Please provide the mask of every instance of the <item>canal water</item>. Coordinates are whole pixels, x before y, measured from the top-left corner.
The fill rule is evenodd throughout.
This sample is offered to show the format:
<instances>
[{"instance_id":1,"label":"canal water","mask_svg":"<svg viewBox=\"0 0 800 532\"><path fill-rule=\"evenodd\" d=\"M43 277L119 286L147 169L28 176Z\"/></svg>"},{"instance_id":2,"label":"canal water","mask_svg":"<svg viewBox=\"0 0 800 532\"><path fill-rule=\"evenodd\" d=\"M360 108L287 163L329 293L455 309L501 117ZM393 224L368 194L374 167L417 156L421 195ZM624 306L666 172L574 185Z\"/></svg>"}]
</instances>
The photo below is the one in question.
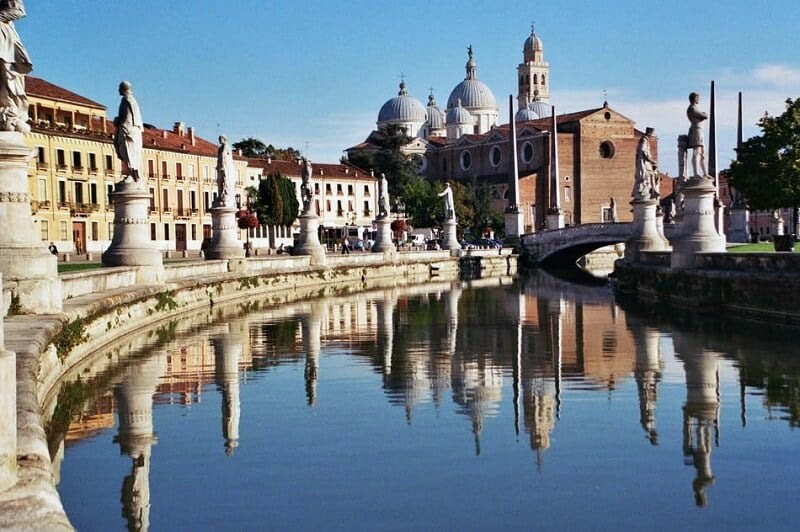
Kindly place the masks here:
<instances>
[{"instance_id":1,"label":"canal water","mask_svg":"<svg viewBox=\"0 0 800 532\"><path fill-rule=\"evenodd\" d=\"M397 530L602 529L791 530L800 518L800 359L797 355L798 330L633 307L616 300L607 284L574 284L541 272L527 277L432 283L411 288L376 290L268 308L253 300L184 316L110 346L63 384L48 432L60 494L69 517L77 530Z\"/></svg>"}]
</instances>

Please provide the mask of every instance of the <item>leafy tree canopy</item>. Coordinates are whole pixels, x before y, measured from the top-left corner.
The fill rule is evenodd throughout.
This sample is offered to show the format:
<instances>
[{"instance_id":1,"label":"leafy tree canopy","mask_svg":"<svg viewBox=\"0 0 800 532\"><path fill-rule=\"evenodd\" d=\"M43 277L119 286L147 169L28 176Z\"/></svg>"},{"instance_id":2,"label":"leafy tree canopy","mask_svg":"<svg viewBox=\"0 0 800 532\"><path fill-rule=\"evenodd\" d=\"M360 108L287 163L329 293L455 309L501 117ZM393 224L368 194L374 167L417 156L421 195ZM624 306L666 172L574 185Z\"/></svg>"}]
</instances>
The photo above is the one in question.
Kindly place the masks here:
<instances>
[{"instance_id":1,"label":"leafy tree canopy","mask_svg":"<svg viewBox=\"0 0 800 532\"><path fill-rule=\"evenodd\" d=\"M261 223L266 225L283 226L291 225L295 220L299 212L299 206L293 182L289 179L284 177L278 172L272 172L260 181L253 207Z\"/></svg>"},{"instance_id":2,"label":"leafy tree canopy","mask_svg":"<svg viewBox=\"0 0 800 532\"><path fill-rule=\"evenodd\" d=\"M291 147L285 148L277 148L271 144L268 145L256 138L249 137L241 140L232 145L234 149L242 151L243 156L257 158L269 158L277 160L294 161L301 157L301 152Z\"/></svg>"},{"instance_id":3,"label":"leafy tree canopy","mask_svg":"<svg viewBox=\"0 0 800 532\"><path fill-rule=\"evenodd\" d=\"M380 148L376 150L359 150L352 152L348 155L348 162L363 169L372 170L377 177L382 173L386 175L389 186L390 197L402 196L402 192L407 182L417 177L416 167L413 158L401 151L412 139L406 134L406 129L396 124L391 124L375 132L371 135L369 140Z\"/></svg>"},{"instance_id":4,"label":"leafy tree canopy","mask_svg":"<svg viewBox=\"0 0 800 532\"><path fill-rule=\"evenodd\" d=\"M789 97L786 101L786 111L779 116L770 116L766 114L758 121L763 134L747 139L737 151L737 159L731 163L731 185L745 197L752 209L770 209L800 206L800 98L793 100Z\"/></svg>"}]
</instances>

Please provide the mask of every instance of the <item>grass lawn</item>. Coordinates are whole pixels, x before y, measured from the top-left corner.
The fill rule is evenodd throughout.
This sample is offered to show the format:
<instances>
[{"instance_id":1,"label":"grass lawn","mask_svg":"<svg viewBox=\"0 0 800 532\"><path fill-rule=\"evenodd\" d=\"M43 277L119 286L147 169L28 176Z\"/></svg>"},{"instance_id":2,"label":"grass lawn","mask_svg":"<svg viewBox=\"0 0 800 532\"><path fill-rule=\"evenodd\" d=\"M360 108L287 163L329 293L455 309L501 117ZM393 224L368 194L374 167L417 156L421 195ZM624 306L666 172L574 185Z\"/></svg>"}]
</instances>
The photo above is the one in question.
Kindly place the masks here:
<instances>
[{"instance_id":1,"label":"grass lawn","mask_svg":"<svg viewBox=\"0 0 800 532\"><path fill-rule=\"evenodd\" d=\"M755 252L761 253L768 252L775 252L774 244L771 242L759 242L761 243L745 244L730 245L726 248L728 252L740 253Z\"/></svg>"},{"instance_id":2,"label":"grass lawn","mask_svg":"<svg viewBox=\"0 0 800 532\"><path fill-rule=\"evenodd\" d=\"M98 269L104 266L99 262L63 262L58 264L58 273L66 273L86 270L93 269Z\"/></svg>"}]
</instances>

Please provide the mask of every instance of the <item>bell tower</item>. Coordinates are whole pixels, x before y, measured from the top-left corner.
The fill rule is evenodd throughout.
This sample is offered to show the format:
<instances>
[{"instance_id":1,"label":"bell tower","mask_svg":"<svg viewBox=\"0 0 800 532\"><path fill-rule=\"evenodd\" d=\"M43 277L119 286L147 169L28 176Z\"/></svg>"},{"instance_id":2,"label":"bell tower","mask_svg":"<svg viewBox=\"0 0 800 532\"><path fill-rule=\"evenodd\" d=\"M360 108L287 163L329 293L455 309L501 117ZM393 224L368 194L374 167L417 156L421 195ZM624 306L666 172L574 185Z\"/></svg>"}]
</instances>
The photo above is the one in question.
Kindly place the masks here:
<instances>
[{"instance_id":1,"label":"bell tower","mask_svg":"<svg viewBox=\"0 0 800 532\"><path fill-rule=\"evenodd\" d=\"M549 65L544 59L542 41L536 34L532 23L530 36L526 39L523 49L523 62L518 65L518 109L524 109L530 101L539 100L546 103L550 101L549 94L550 78Z\"/></svg>"}]
</instances>

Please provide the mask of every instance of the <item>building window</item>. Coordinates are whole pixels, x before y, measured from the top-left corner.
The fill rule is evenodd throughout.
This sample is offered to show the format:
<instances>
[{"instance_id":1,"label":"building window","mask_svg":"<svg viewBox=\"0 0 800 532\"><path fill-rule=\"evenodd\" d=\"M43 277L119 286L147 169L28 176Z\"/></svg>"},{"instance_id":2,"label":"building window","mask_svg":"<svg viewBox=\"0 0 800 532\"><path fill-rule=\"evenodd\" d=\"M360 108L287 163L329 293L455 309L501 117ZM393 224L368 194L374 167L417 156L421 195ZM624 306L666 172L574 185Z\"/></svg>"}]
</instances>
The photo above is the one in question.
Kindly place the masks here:
<instances>
[{"instance_id":1,"label":"building window","mask_svg":"<svg viewBox=\"0 0 800 532\"><path fill-rule=\"evenodd\" d=\"M82 167L81 152L77 151L73 151L72 154L72 164L75 169L82 169Z\"/></svg>"},{"instance_id":2,"label":"building window","mask_svg":"<svg viewBox=\"0 0 800 532\"><path fill-rule=\"evenodd\" d=\"M196 239L197 241L197 225L195 224L191 224L191 240L195 241Z\"/></svg>"},{"instance_id":3,"label":"building window","mask_svg":"<svg viewBox=\"0 0 800 532\"><path fill-rule=\"evenodd\" d=\"M167 242L170 238L170 225L167 223L165 223L164 226L164 240L167 240Z\"/></svg>"},{"instance_id":4,"label":"building window","mask_svg":"<svg viewBox=\"0 0 800 532\"><path fill-rule=\"evenodd\" d=\"M90 153L88 154L89 160L89 170L95 173L98 169L97 165L96 154L94 153Z\"/></svg>"},{"instance_id":5,"label":"building window","mask_svg":"<svg viewBox=\"0 0 800 532\"><path fill-rule=\"evenodd\" d=\"M364 196L369 197L371 194L369 185L364 185Z\"/></svg>"},{"instance_id":6,"label":"building window","mask_svg":"<svg viewBox=\"0 0 800 532\"><path fill-rule=\"evenodd\" d=\"M92 222L91 225L91 235L90 239L95 241L99 240L99 226L98 222Z\"/></svg>"},{"instance_id":7,"label":"building window","mask_svg":"<svg viewBox=\"0 0 800 532\"><path fill-rule=\"evenodd\" d=\"M106 204L110 206L112 203L113 184L107 184L107 193L106 197L107 199Z\"/></svg>"},{"instance_id":8,"label":"building window","mask_svg":"<svg viewBox=\"0 0 800 532\"><path fill-rule=\"evenodd\" d=\"M566 186L565 188L564 186L564 199L565 203L571 201L571 187Z\"/></svg>"},{"instance_id":9,"label":"building window","mask_svg":"<svg viewBox=\"0 0 800 532\"><path fill-rule=\"evenodd\" d=\"M182 163L178 162L176 164L176 178L181 179L182 179L183 175L182 168Z\"/></svg>"},{"instance_id":10,"label":"building window","mask_svg":"<svg viewBox=\"0 0 800 532\"><path fill-rule=\"evenodd\" d=\"M349 196L353 196L354 194L354 188L352 184L348 184L347 187L347 193Z\"/></svg>"},{"instance_id":11,"label":"building window","mask_svg":"<svg viewBox=\"0 0 800 532\"><path fill-rule=\"evenodd\" d=\"M153 241L157 240L156 229L156 224L151 222L150 227L150 237L151 241Z\"/></svg>"},{"instance_id":12,"label":"building window","mask_svg":"<svg viewBox=\"0 0 800 532\"><path fill-rule=\"evenodd\" d=\"M41 164L42 164L46 163L45 152L45 148L40 146L37 150L37 162Z\"/></svg>"},{"instance_id":13,"label":"building window","mask_svg":"<svg viewBox=\"0 0 800 532\"><path fill-rule=\"evenodd\" d=\"M83 183L77 181L74 185L74 199L77 204L84 204L83 189Z\"/></svg>"},{"instance_id":14,"label":"building window","mask_svg":"<svg viewBox=\"0 0 800 532\"><path fill-rule=\"evenodd\" d=\"M326 183L326 194L332 194L332 188L330 183Z\"/></svg>"},{"instance_id":15,"label":"building window","mask_svg":"<svg viewBox=\"0 0 800 532\"><path fill-rule=\"evenodd\" d=\"M471 166L471 155L469 151L463 151L460 156L460 161L461 169L467 171Z\"/></svg>"},{"instance_id":16,"label":"building window","mask_svg":"<svg viewBox=\"0 0 800 532\"><path fill-rule=\"evenodd\" d=\"M64 204L67 202L66 195L66 182L62 180L61 179L58 183L58 201L60 204Z\"/></svg>"},{"instance_id":17,"label":"building window","mask_svg":"<svg viewBox=\"0 0 800 532\"><path fill-rule=\"evenodd\" d=\"M65 154L64 150L60 149L56 149L57 160L57 164L59 168L65 168L66 166L65 158Z\"/></svg>"},{"instance_id":18,"label":"building window","mask_svg":"<svg viewBox=\"0 0 800 532\"><path fill-rule=\"evenodd\" d=\"M525 164L529 164L532 160L534 155L534 151L533 146L531 142L526 141L522 147L522 162Z\"/></svg>"},{"instance_id":19,"label":"building window","mask_svg":"<svg viewBox=\"0 0 800 532\"><path fill-rule=\"evenodd\" d=\"M93 205L98 205L97 184L95 183L90 183L89 186L89 197L90 195L89 202Z\"/></svg>"},{"instance_id":20,"label":"building window","mask_svg":"<svg viewBox=\"0 0 800 532\"><path fill-rule=\"evenodd\" d=\"M337 195L342 195L343 193L343 189L341 184L337 184Z\"/></svg>"},{"instance_id":21,"label":"building window","mask_svg":"<svg viewBox=\"0 0 800 532\"><path fill-rule=\"evenodd\" d=\"M613 158L615 153L615 149L614 144L610 141L605 141L600 144L599 149L600 156L605 159L609 159Z\"/></svg>"},{"instance_id":22,"label":"building window","mask_svg":"<svg viewBox=\"0 0 800 532\"><path fill-rule=\"evenodd\" d=\"M49 240L48 231L48 221L46 220L41 220L40 223L40 237L42 241L47 241Z\"/></svg>"},{"instance_id":23,"label":"building window","mask_svg":"<svg viewBox=\"0 0 800 532\"><path fill-rule=\"evenodd\" d=\"M320 188L319 183L315 183L314 186L314 191L315 195L319 195L320 193Z\"/></svg>"},{"instance_id":24,"label":"building window","mask_svg":"<svg viewBox=\"0 0 800 532\"><path fill-rule=\"evenodd\" d=\"M38 179L38 200L41 202L45 202L48 200L47 187L47 179Z\"/></svg>"},{"instance_id":25,"label":"building window","mask_svg":"<svg viewBox=\"0 0 800 532\"><path fill-rule=\"evenodd\" d=\"M65 221L61 221L60 224L59 239L63 241L68 241L67 230L67 222Z\"/></svg>"},{"instance_id":26,"label":"building window","mask_svg":"<svg viewBox=\"0 0 800 532\"><path fill-rule=\"evenodd\" d=\"M170 210L169 201L169 190L165 188L165 189L162 190L162 212L166 212Z\"/></svg>"},{"instance_id":27,"label":"building window","mask_svg":"<svg viewBox=\"0 0 800 532\"><path fill-rule=\"evenodd\" d=\"M162 161L161 168L161 177L164 179L168 179L169 176L168 171L168 165L166 161Z\"/></svg>"},{"instance_id":28,"label":"building window","mask_svg":"<svg viewBox=\"0 0 800 532\"><path fill-rule=\"evenodd\" d=\"M111 172L113 172L114 169L113 164L113 157L110 155L105 155L105 167L106 171Z\"/></svg>"},{"instance_id":29,"label":"building window","mask_svg":"<svg viewBox=\"0 0 800 532\"><path fill-rule=\"evenodd\" d=\"M155 177L155 161L151 159L148 159L147 163L148 171L148 177L153 178Z\"/></svg>"},{"instance_id":30,"label":"building window","mask_svg":"<svg viewBox=\"0 0 800 532\"><path fill-rule=\"evenodd\" d=\"M497 167L501 163L502 159L502 152L499 146L493 146L490 151L490 162L493 167Z\"/></svg>"}]
</instances>

